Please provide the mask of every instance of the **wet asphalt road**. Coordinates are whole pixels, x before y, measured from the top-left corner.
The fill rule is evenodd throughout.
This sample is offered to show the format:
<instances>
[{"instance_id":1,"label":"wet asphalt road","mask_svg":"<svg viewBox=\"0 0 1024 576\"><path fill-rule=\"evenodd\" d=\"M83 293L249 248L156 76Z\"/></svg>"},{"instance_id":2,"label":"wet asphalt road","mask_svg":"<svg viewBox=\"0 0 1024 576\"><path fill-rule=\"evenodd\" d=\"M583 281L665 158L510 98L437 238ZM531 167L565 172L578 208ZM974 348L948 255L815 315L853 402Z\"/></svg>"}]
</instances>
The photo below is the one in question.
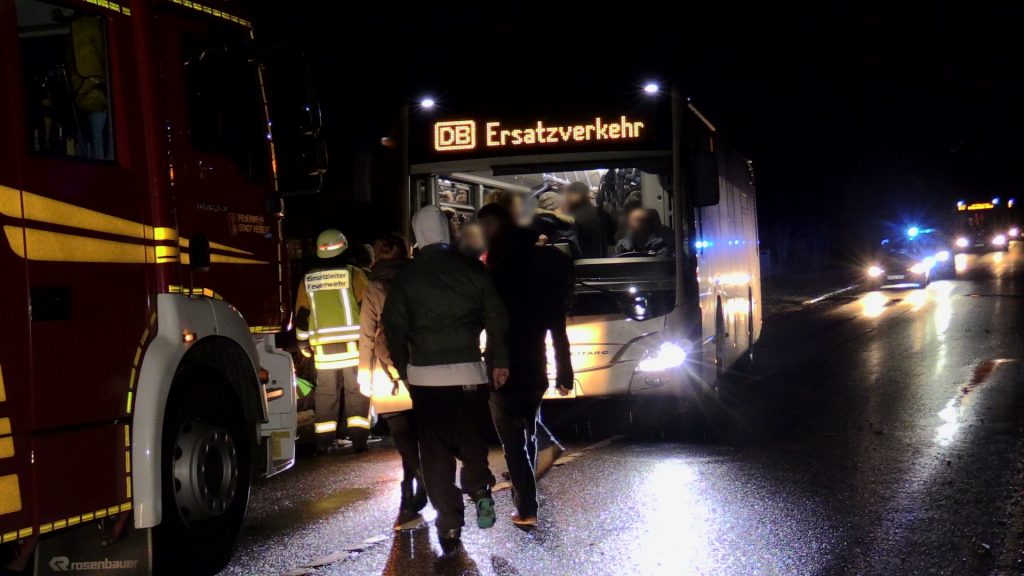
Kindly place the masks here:
<instances>
[{"instance_id":1,"label":"wet asphalt road","mask_svg":"<svg viewBox=\"0 0 1024 576\"><path fill-rule=\"evenodd\" d=\"M490 530L465 529L465 551L442 559L433 532L422 529L396 536L390 529L398 505L397 480L401 472L396 452L385 443L362 455L340 454L302 459L293 471L255 486L247 530L227 574L280 574L321 558L316 574L586 575L655 574L1023 574L1024 526L1020 503L1024 413L1024 252L1015 244L1010 253L968 257L956 279L933 282L927 289L846 294L766 319L752 374L736 377L723 393L724 412L709 426L681 426L682 434L665 438L644 428L616 435L612 427L565 426L561 428L575 457L542 480L542 523L535 533L522 533L503 518L513 512L507 493L498 494L499 525ZM495 471L504 468L498 452L492 452Z\"/></svg>"}]
</instances>

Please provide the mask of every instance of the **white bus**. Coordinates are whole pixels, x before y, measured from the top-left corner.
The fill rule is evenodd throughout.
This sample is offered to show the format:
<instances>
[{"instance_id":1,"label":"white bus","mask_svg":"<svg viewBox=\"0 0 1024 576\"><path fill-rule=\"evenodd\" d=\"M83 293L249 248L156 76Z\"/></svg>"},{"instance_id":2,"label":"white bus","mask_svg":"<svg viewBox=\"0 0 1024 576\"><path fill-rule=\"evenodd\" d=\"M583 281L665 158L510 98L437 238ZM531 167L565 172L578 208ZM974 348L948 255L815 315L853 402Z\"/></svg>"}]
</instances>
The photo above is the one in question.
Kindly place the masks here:
<instances>
[{"instance_id":1,"label":"white bus","mask_svg":"<svg viewBox=\"0 0 1024 576\"><path fill-rule=\"evenodd\" d=\"M571 182L584 183L603 223L601 249L575 260L577 285L567 323L576 382L570 398L673 395L679 398L694 391L715 392L724 369L751 353L761 328L761 300L755 196L750 162L738 154L699 111L673 92L625 94L622 103L563 111L551 108L534 112L466 111L435 105L410 108L405 116L407 183L404 222L420 207L434 203L450 214L456 229L472 221L476 210L498 193L520 195L527 222L544 192L562 193ZM634 215L642 225L631 230L626 220L641 207L647 211ZM553 372L549 398L566 399L554 392Z\"/></svg>"}]
</instances>

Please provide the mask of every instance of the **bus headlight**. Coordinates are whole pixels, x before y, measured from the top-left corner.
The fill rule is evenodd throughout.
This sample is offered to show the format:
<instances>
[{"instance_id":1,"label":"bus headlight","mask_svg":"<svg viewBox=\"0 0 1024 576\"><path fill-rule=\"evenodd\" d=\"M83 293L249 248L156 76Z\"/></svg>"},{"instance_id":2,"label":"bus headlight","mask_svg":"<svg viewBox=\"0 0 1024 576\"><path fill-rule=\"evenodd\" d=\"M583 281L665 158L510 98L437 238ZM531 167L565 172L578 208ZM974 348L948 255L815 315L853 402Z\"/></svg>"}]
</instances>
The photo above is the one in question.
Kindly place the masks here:
<instances>
[{"instance_id":1,"label":"bus headlight","mask_svg":"<svg viewBox=\"0 0 1024 576\"><path fill-rule=\"evenodd\" d=\"M1009 229L1008 234L1011 238L1016 238L1020 236L1020 229L1017 227L1013 227Z\"/></svg>"},{"instance_id":2,"label":"bus headlight","mask_svg":"<svg viewBox=\"0 0 1024 576\"><path fill-rule=\"evenodd\" d=\"M919 275L923 274L927 272L929 268L927 264L923 262L918 262L913 265L909 270L912 274Z\"/></svg>"},{"instance_id":3,"label":"bus headlight","mask_svg":"<svg viewBox=\"0 0 1024 576\"><path fill-rule=\"evenodd\" d=\"M960 237L958 238L957 238L955 243L957 247L964 248L968 247L970 243L967 237Z\"/></svg>"},{"instance_id":4,"label":"bus headlight","mask_svg":"<svg viewBox=\"0 0 1024 576\"><path fill-rule=\"evenodd\" d=\"M935 260L939 262L947 262L950 258L950 252L945 250L941 250L935 254Z\"/></svg>"},{"instance_id":5,"label":"bus headlight","mask_svg":"<svg viewBox=\"0 0 1024 576\"><path fill-rule=\"evenodd\" d=\"M1003 234L999 234L992 238L992 244L996 246L1001 246L1005 245L1007 241L1007 237Z\"/></svg>"},{"instance_id":6,"label":"bus headlight","mask_svg":"<svg viewBox=\"0 0 1024 576\"><path fill-rule=\"evenodd\" d=\"M868 275L873 278L876 278L880 276L884 273L884 270L878 266L874 265L868 268Z\"/></svg>"},{"instance_id":7,"label":"bus headlight","mask_svg":"<svg viewBox=\"0 0 1024 576\"><path fill-rule=\"evenodd\" d=\"M660 372L680 367L685 362L686 353L681 346L671 342L664 342L656 349L648 350L638 364L637 369L638 372Z\"/></svg>"}]
</instances>

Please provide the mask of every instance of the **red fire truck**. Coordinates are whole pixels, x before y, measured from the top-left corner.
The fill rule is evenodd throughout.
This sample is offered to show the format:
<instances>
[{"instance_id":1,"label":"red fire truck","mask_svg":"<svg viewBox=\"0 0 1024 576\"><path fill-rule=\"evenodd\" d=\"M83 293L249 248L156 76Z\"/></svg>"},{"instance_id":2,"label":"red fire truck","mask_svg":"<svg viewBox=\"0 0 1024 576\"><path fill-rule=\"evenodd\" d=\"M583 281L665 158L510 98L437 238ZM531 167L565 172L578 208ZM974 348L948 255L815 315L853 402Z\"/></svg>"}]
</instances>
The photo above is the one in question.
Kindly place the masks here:
<instances>
[{"instance_id":1,"label":"red fire truck","mask_svg":"<svg viewBox=\"0 0 1024 576\"><path fill-rule=\"evenodd\" d=\"M87 523L109 531L151 529L156 570L177 574L209 573L227 562L242 523L253 476L275 474L290 467L294 459L295 401L291 357L275 346L275 335L287 320L287 282L276 197L275 164L261 70L253 61L251 22L220 0L0 0L0 180L0 542L24 559L38 545ZM61 558L54 571L76 565L76 559Z\"/></svg>"}]
</instances>

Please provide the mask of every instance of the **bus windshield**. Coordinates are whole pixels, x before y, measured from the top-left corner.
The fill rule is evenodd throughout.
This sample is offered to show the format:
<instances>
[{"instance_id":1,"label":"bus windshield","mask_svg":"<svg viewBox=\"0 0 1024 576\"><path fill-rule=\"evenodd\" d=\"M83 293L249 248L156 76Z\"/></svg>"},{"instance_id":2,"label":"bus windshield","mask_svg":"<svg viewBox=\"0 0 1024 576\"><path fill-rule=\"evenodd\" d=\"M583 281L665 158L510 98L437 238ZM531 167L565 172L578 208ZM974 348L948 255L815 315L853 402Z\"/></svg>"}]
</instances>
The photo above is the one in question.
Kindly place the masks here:
<instances>
[{"instance_id":1,"label":"bus windshield","mask_svg":"<svg viewBox=\"0 0 1024 576\"><path fill-rule=\"evenodd\" d=\"M675 244L671 221L671 197L662 187L658 174L634 167L506 175L476 172L438 177L436 187L438 205L448 214L454 235L461 246L476 242L476 235L471 232L475 207L495 202L504 205L520 224L535 231L542 242L557 247L573 257L576 264L577 288L570 315L637 314L636 302L642 302L643 318L666 314L673 308L675 289Z\"/></svg>"}]
</instances>

